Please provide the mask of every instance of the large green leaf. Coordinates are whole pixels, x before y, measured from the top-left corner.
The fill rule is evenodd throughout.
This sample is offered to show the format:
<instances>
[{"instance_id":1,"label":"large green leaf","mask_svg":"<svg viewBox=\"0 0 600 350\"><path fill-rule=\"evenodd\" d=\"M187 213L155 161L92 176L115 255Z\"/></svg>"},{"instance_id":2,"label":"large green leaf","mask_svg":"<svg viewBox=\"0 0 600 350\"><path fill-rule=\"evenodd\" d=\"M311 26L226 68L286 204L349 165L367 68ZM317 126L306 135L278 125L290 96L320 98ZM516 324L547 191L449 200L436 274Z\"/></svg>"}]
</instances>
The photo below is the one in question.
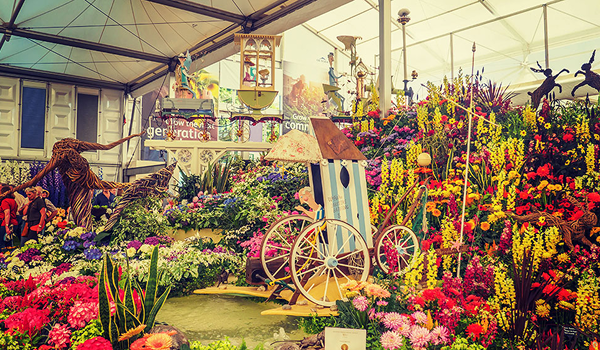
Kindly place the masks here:
<instances>
[{"instance_id":1,"label":"large green leaf","mask_svg":"<svg viewBox=\"0 0 600 350\"><path fill-rule=\"evenodd\" d=\"M106 339L110 339L110 319L111 321L110 308L109 297L106 289L107 279L107 260L108 258L106 254L104 257L98 285L99 295L98 293L99 301L99 309L98 313L99 317L103 330L103 335Z\"/></svg>"},{"instance_id":2,"label":"large green leaf","mask_svg":"<svg viewBox=\"0 0 600 350\"><path fill-rule=\"evenodd\" d=\"M148 317L146 320L146 325L145 332L149 332L150 330L154 325L156 316L164 304L167 298L169 293L170 293L171 287L169 286L166 290L159 298L153 306L151 310L148 315Z\"/></svg>"},{"instance_id":3,"label":"large green leaf","mask_svg":"<svg viewBox=\"0 0 600 350\"><path fill-rule=\"evenodd\" d=\"M152 252L151 257L151 261L150 265L149 276L146 285L146 294L144 302L144 323L148 324L147 323L148 318L150 311L151 311L156 299L157 289L158 285L157 281L158 263L158 246L155 246Z\"/></svg>"}]
</instances>

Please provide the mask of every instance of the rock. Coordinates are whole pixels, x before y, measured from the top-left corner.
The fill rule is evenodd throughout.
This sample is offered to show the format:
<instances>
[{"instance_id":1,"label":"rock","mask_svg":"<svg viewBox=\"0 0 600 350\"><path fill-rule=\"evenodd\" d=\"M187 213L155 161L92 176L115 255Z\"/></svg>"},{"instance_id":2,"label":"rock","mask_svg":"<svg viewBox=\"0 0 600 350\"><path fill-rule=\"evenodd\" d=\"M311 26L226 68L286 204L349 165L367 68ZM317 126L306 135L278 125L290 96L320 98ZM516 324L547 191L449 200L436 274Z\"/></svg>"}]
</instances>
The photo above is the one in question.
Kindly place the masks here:
<instances>
[{"instance_id":1,"label":"rock","mask_svg":"<svg viewBox=\"0 0 600 350\"><path fill-rule=\"evenodd\" d=\"M221 284L218 288L222 290L226 290L227 289L227 285L223 284Z\"/></svg>"},{"instance_id":2,"label":"rock","mask_svg":"<svg viewBox=\"0 0 600 350\"><path fill-rule=\"evenodd\" d=\"M151 333L159 333L176 332L171 336L172 342L172 346L171 344L170 350L177 350L183 345L189 345L190 344L185 334L175 327L167 325L157 324L148 332Z\"/></svg>"},{"instance_id":3,"label":"rock","mask_svg":"<svg viewBox=\"0 0 600 350\"><path fill-rule=\"evenodd\" d=\"M262 286L262 285L258 287L257 290L257 291L262 292L266 291L266 290L265 286Z\"/></svg>"},{"instance_id":4,"label":"rock","mask_svg":"<svg viewBox=\"0 0 600 350\"><path fill-rule=\"evenodd\" d=\"M274 333L274 340L277 341L285 341L290 340L290 338L286 333L283 327L279 327L279 332Z\"/></svg>"},{"instance_id":5,"label":"rock","mask_svg":"<svg viewBox=\"0 0 600 350\"><path fill-rule=\"evenodd\" d=\"M306 300L301 300L296 303L298 305L308 305L308 301Z\"/></svg>"},{"instance_id":6,"label":"rock","mask_svg":"<svg viewBox=\"0 0 600 350\"><path fill-rule=\"evenodd\" d=\"M292 342L286 342L274 348L276 349L274 350L300 350L300 346L296 343Z\"/></svg>"},{"instance_id":7,"label":"rock","mask_svg":"<svg viewBox=\"0 0 600 350\"><path fill-rule=\"evenodd\" d=\"M282 306L282 309L285 310L291 310L292 307L290 306L292 305L286 304Z\"/></svg>"},{"instance_id":8,"label":"rock","mask_svg":"<svg viewBox=\"0 0 600 350\"><path fill-rule=\"evenodd\" d=\"M316 308L311 308L310 310L311 312L315 312L316 314L317 310Z\"/></svg>"},{"instance_id":9,"label":"rock","mask_svg":"<svg viewBox=\"0 0 600 350\"><path fill-rule=\"evenodd\" d=\"M322 305L316 305L316 308L319 309L324 309L324 306Z\"/></svg>"},{"instance_id":10,"label":"rock","mask_svg":"<svg viewBox=\"0 0 600 350\"><path fill-rule=\"evenodd\" d=\"M333 305L330 307L330 311L338 311L338 309L337 305Z\"/></svg>"}]
</instances>

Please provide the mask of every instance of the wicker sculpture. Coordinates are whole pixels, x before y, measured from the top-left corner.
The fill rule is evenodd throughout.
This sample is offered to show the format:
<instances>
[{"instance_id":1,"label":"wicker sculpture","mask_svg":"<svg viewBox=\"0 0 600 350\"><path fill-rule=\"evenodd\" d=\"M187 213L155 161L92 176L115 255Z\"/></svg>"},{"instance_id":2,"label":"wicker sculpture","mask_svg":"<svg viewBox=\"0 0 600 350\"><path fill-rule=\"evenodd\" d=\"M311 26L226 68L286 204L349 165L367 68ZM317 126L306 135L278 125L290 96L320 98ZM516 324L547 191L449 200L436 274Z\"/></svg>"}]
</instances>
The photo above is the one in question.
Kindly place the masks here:
<instances>
[{"instance_id":1,"label":"wicker sculpture","mask_svg":"<svg viewBox=\"0 0 600 350\"><path fill-rule=\"evenodd\" d=\"M584 81L583 81L574 87L571 93L573 97L576 90L581 87L587 85L595 89L600 92L600 75L592 70L592 63L594 62L595 54L596 50L595 49L588 63L584 63L581 67L581 69L575 73L575 77L580 74L583 74L585 77Z\"/></svg>"},{"instance_id":2,"label":"wicker sculpture","mask_svg":"<svg viewBox=\"0 0 600 350\"><path fill-rule=\"evenodd\" d=\"M71 209L72 218L77 226L82 226L89 230L92 226L91 214L93 191L95 189L106 189L123 188L129 186L129 183L121 183L105 181L101 180L95 173L91 171L89 164L85 158L79 154L85 151L98 150L109 150L134 137L142 135L144 133L138 133L106 145L82 141L70 138L66 138L59 141L54 144L52 152L52 156L48 163L33 179L13 189L11 193L34 185L42 179L43 177L57 168L61 176L66 189ZM9 193L1 193L0 198L1 199Z\"/></svg>"},{"instance_id":3,"label":"wicker sculpture","mask_svg":"<svg viewBox=\"0 0 600 350\"><path fill-rule=\"evenodd\" d=\"M586 208L578 201L569 195L567 195L567 198L571 204L579 208L584 213L579 219L567 221L552 215L546 212L539 212L539 211L526 215L520 216L509 213L508 214L521 223L527 222L531 223L538 222L541 217L545 217L545 220L548 226L557 226L562 233L564 242L572 252L574 248L573 241L578 241L588 246L592 246L592 242L589 241L585 235L586 230L593 227L597 224L597 216Z\"/></svg>"},{"instance_id":4,"label":"wicker sculpture","mask_svg":"<svg viewBox=\"0 0 600 350\"><path fill-rule=\"evenodd\" d=\"M537 89L532 92L527 92L531 97L533 111L537 109L539 105L541 100L544 95L548 98L549 93L555 88L553 87L558 87L560 92L562 93L562 86L556 82L556 78L563 72L569 73L568 69L563 69L557 74L553 76L550 68L543 69L539 63L540 62L536 62L539 68L540 69L533 68L529 68L534 72L538 73L542 73L547 77L544 81Z\"/></svg>"},{"instance_id":5,"label":"wicker sculpture","mask_svg":"<svg viewBox=\"0 0 600 350\"><path fill-rule=\"evenodd\" d=\"M106 224L101 231L108 231L112 229L118 220L123 209L134 200L150 196L155 196L163 194L168 190L167 186L177 163L174 163L147 177L135 181L124 191L123 196L114 209Z\"/></svg>"}]
</instances>

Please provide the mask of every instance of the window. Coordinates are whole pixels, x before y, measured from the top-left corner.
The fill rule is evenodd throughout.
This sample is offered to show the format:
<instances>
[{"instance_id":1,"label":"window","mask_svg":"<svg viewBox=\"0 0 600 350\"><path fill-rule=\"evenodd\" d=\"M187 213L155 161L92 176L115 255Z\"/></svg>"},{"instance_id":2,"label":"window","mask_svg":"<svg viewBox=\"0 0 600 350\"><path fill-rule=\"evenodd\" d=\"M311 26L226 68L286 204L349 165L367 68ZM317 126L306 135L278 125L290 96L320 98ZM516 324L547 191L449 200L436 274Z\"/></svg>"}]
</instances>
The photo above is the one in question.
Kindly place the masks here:
<instances>
[{"instance_id":1,"label":"window","mask_svg":"<svg viewBox=\"0 0 600 350\"><path fill-rule=\"evenodd\" d=\"M21 143L21 148L44 149L45 124L46 114L46 89L44 88L23 87L22 96Z\"/></svg>"},{"instance_id":2,"label":"window","mask_svg":"<svg viewBox=\"0 0 600 350\"><path fill-rule=\"evenodd\" d=\"M88 142L97 142L98 128L98 95L78 94L77 97L77 129L76 131L77 139Z\"/></svg>"}]
</instances>

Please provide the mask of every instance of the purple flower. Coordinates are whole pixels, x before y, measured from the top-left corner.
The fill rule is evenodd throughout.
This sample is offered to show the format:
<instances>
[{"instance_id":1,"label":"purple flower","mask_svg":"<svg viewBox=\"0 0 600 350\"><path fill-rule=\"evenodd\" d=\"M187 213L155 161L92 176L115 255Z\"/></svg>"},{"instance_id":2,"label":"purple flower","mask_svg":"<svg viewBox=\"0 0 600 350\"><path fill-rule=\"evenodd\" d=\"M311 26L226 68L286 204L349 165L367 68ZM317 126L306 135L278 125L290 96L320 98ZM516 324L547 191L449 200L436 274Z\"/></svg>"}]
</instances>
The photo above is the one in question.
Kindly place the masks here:
<instances>
[{"instance_id":1,"label":"purple flower","mask_svg":"<svg viewBox=\"0 0 600 350\"><path fill-rule=\"evenodd\" d=\"M84 255L87 260L97 260L101 258L102 256L102 254L99 249L93 248L89 248L84 250Z\"/></svg>"},{"instance_id":2,"label":"purple flower","mask_svg":"<svg viewBox=\"0 0 600 350\"><path fill-rule=\"evenodd\" d=\"M134 249L135 247L136 251L142 246L142 243L139 241L137 240L133 240L129 242L127 246L128 249L133 247Z\"/></svg>"},{"instance_id":3,"label":"purple flower","mask_svg":"<svg viewBox=\"0 0 600 350\"><path fill-rule=\"evenodd\" d=\"M157 245L161 243L158 237L152 236L154 237L147 237L144 242L144 244L152 245L153 246Z\"/></svg>"}]
</instances>

